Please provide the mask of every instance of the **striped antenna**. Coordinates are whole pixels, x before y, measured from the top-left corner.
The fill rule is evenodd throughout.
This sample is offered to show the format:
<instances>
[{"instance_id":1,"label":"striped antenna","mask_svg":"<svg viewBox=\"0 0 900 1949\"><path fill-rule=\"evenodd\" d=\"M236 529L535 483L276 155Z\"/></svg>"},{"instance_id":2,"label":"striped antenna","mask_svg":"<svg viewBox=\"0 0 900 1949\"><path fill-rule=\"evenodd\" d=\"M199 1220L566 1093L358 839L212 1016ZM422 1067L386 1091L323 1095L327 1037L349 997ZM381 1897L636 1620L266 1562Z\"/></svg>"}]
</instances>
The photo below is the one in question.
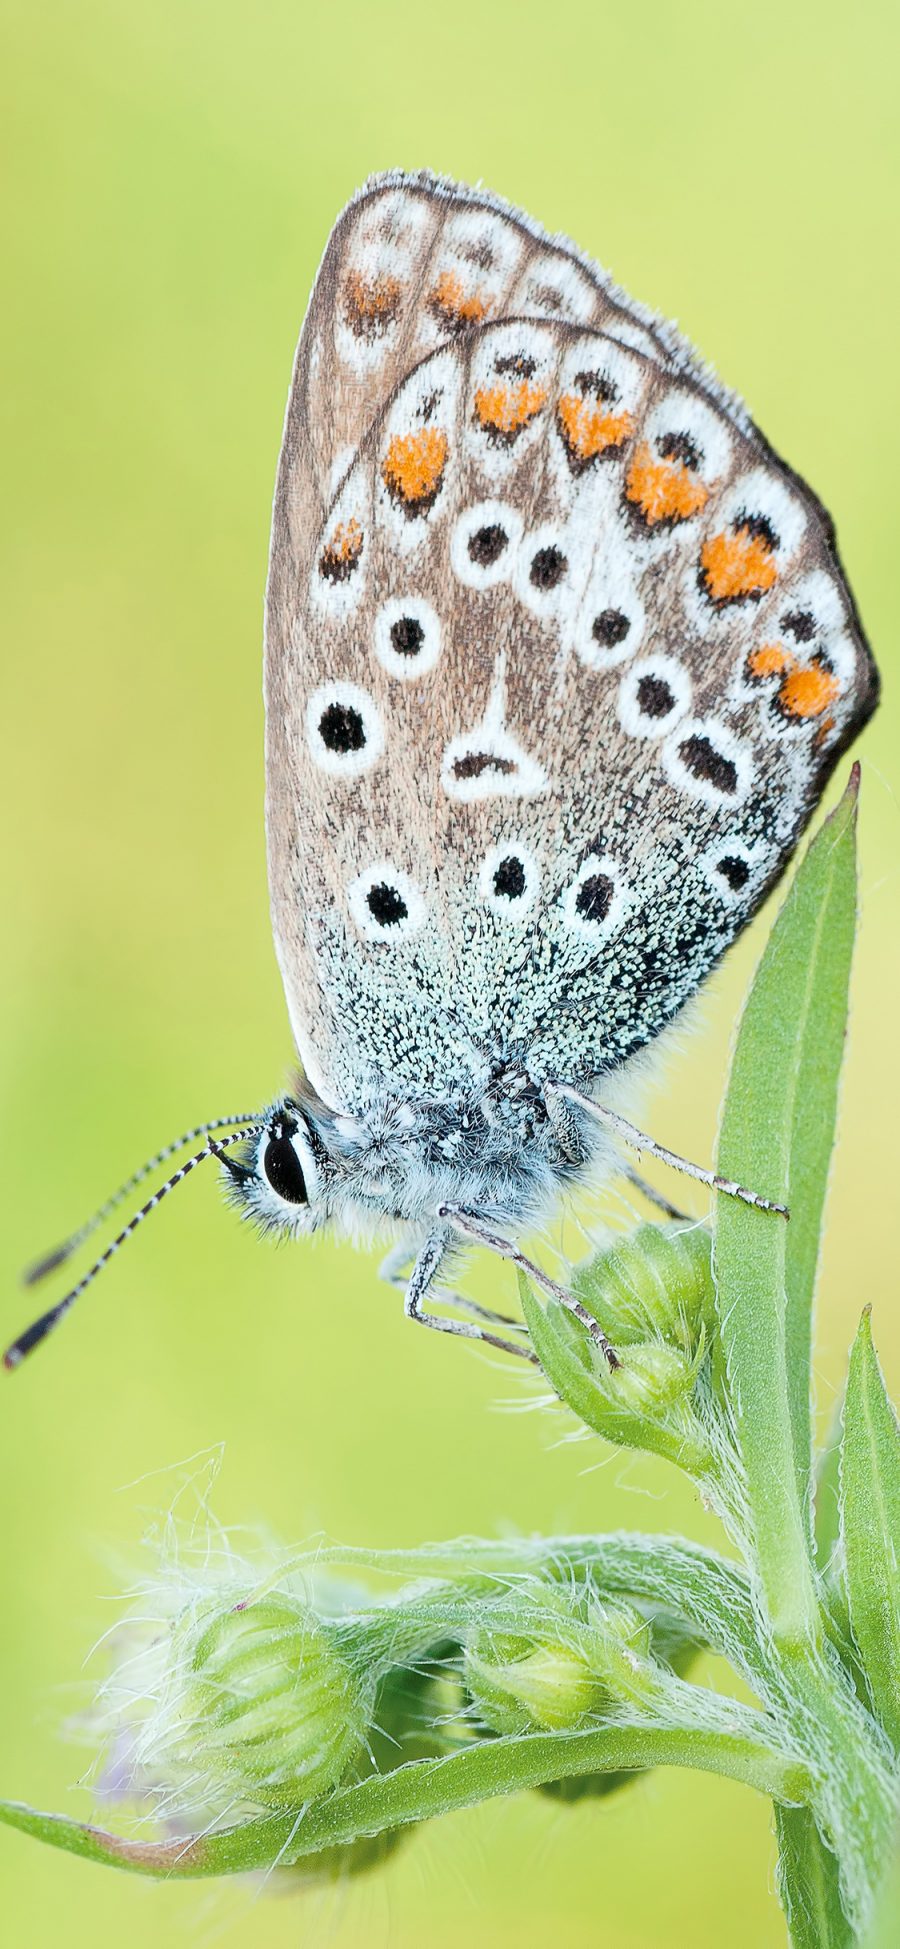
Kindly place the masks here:
<instances>
[{"instance_id":1,"label":"striped antenna","mask_svg":"<svg viewBox=\"0 0 900 1949\"><path fill-rule=\"evenodd\" d=\"M22 1273L22 1283L27 1286L35 1285L65 1262L148 1176L189 1144L210 1133L240 1125L256 1124L258 1111L209 1120L189 1130L168 1144L147 1160L96 1210L92 1216L65 1240L32 1264Z\"/></svg>"},{"instance_id":2,"label":"striped antenna","mask_svg":"<svg viewBox=\"0 0 900 1949\"><path fill-rule=\"evenodd\" d=\"M266 1126L255 1122L224 1137L216 1144L210 1139L203 1149L196 1153L165 1181L146 1203L137 1211L84 1276L62 1299L30 1325L8 1348L3 1357L3 1366L10 1370L19 1366L24 1358L56 1327L86 1289L138 1227L172 1190L208 1157L214 1156L227 1164L231 1161L223 1157L225 1148L260 1133Z\"/></svg>"}]
</instances>

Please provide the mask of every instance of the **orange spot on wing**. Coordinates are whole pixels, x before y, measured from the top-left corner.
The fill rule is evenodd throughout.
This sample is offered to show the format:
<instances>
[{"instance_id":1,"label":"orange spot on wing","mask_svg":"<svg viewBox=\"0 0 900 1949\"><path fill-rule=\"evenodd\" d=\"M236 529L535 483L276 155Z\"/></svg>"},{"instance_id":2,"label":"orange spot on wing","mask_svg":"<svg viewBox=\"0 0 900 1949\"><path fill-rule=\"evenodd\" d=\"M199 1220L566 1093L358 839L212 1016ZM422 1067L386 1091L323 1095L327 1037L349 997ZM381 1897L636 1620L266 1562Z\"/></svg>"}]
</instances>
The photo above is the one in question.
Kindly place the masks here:
<instances>
[{"instance_id":1,"label":"orange spot on wing","mask_svg":"<svg viewBox=\"0 0 900 1949\"><path fill-rule=\"evenodd\" d=\"M510 438L520 432L545 404L548 392L545 387L524 379L513 386L497 385L477 390L474 397L475 412L479 422L486 431Z\"/></svg>"},{"instance_id":2,"label":"orange spot on wing","mask_svg":"<svg viewBox=\"0 0 900 1949\"><path fill-rule=\"evenodd\" d=\"M452 270L446 270L440 274L428 296L428 304L443 322L456 326L477 324L484 318L490 308L490 300L476 289L467 292L459 274Z\"/></svg>"},{"instance_id":3,"label":"orange spot on wing","mask_svg":"<svg viewBox=\"0 0 900 1949\"><path fill-rule=\"evenodd\" d=\"M749 672L752 676L762 679L794 669L796 658L780 643L761 645L750 653L747 662Z\"/></svg>"},{"instance_id":4,"label":"orange spot on wing","mask_svg":"<svg viewBox=\"0 0 900 1949\"><path fill-rule=\"evenodd\" d=\"M347 579L355 568L363 549L363 532L359 522L354 516L345 523L338 523L323 550L319 565L322 575L329 581L342 581Z\"/></svg>"},{"instance_id":5,"label":"orange spot on wing","mask_svg":"<svg viewBox=\"0 0 900 1949\"><path fill-rule=\"evenodd\" d=\"M748 526L740 526L734 534L721 533L705 541L701 553L701 564L707 590L713 601L723 603L760 595L771 588L777 579L777 568L772 547L765 536L752 533Z\"/></svg>"},{"instance_id":6,"label":"orange spot on wing","mask_svg":"<svg viewBox=\"0 0 900 1949\"><path fill-rule=\"evenodd\" d=\"M709 498L709 490L683 462L673 459L657 459L648 444L644 443L637 449L628 471L625 488L627 499L640 510L649 526L665 521L678 521L686 519L702 509Z\"/></svg>"},{"instance_id":7,"label":"orange spot on wing","mask_svg":"<svg viewBox=\"0 0 900 1949\"><path fill-rule=\"evenodd\" d=\"M781 709L788 716L805 719L821 716L837 698L840 687L836 676L822 664L814 664L807 667L793 670L786 676L778 691L778 702Z\"/></svg>"},{"instance_id":8,"label":"orange spot on wing","mask_svg":"<svg viewBox=\"0 0 900 1949\"><path fill-rule=\"evenodd\" d=\"M753 677L760 679L775 677L781 678L772 701L783 716L803 720L822 717L839 694L840 686L835 674L819 659L806 664L800 663L795 655L781 643L762 644L747 657L747 671ZM819 740L833 727L833 720L828 716L818 728Z\"/></svg>"},{"instance_id":9,"label":"orange spot on wing","mask_svg":"<svg viewBox=\"0 0 900 1949\"><path fill-rule=\"evenodd\" d=\"M348 522L337 524L330 546L332 550L342 561L357 555L361 552L363 536L361 526L354 516Z\"/></svg>"},{"instance_id":10,"label":"orange spot on wing","mask_svg":"<svg viewBox=\"0 0 900 1949\"><path fill-rule=\"evenodd\" d=\"M617 414L574 393L562 395L558 403L557 414L564 442L569 453L578 462L586 464L608 450L620 446L633 430L632 416L626 410Z\"/></svg>"},{"instance_id":11,"label":"orange spot on wing","mask_svg":"<svg viewBox=\"0 0 900 1949\"><path fill-rule=\"evenodd\" d=\"M378 334L395 318L400 307L402 292L400 282L394 277L384 273L368 280L360 271L351 270L346 277L344 288L345 307L351 324L357 333Z\"/></svg>"},{"instance_id":12,"label":"orange spot on wing","mask_svg":"<svg viewBox=\"0 0 900 1949\"><path fill-rule=\"evenodd\" d=\"M434 427L425 427L411 434L394 436L390 442L382 468L382 475L389 492L413 511L419 511L432 504L440 488L448 451L448 440L445 431Z\"/></svg>"}]
</instances>

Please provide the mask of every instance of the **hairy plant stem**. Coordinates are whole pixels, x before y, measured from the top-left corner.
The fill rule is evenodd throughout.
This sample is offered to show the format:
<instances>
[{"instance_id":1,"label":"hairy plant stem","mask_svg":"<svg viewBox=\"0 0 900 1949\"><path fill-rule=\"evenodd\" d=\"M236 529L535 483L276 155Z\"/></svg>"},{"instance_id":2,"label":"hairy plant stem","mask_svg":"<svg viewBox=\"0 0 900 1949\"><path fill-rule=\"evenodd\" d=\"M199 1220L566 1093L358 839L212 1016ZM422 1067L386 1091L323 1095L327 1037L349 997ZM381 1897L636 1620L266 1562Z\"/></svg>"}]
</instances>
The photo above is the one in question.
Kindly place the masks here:
<instances>
[{"instance_id":1,"label":"hairy plant stem","mask_svg":"<svg viewBox=\"0 0 900 1949\"><path fill-rule=\"evenodd\" d=\"M837 1857L844 1910L855 1929L862 1930L870 1918L897 1817L896 1765L883 1735L859 1700L848 1677L828 1644L821 1649L771 1644L772 1673L783 1702L776 1709L782 1727L789 1725L810 1772L812 1783L811 1805L819 1827Z\"/></svg>"},{"instance_id":2,"label":"hairy plant stem","mask_svg":"<svg viewBox=\"0 0 900 1949\"><path fill-rule=\"evenodd\" d=\"M461 1579L468 1589L515 1586L522 1578L550 1577L562 1582L591 1575L600 1593L637 1598L669 1611L688 1625L697 1641L727 1658L752 1689L762 1697L767 1666L760 1646L750 1581L742 1566L699 1544L662 1535L623 1532L597 1536L585 1534L546 1539L487 1540L465 1537L440 1545L427 1544L410 1551L327 1546L290 1558L287 1567L301 1569L321 1565L361 1565L390 1575Z\"/></svg>"},{"instance_id":3,"label":"hairy plant stem","mask_svg":"<svg viewBox=\"0 0 900 1949\"><path fill-rule=\"evenodd\" d=\"M0 1820L88 1859L162 1879L172 1874L193 1878L244 1872L267 1864L286 1867L304 1857L403 1825L437 1817L495 1796L530 1789L550 1781L604 1772L623 1772L664 1765L687 1765L736 1779L788 1805L803 1804L811 1791L808 1772L800 1763L749 1737L668 1727L649 1729L622 1725L567 1734L535 1734L481 1741L440 1759L416 1761L338 1791L297 1814L267 1816L197 1839L157 1843L127 1841L86 1825L9 1803L0 1809Z\"/></svg>"}]
</instances>

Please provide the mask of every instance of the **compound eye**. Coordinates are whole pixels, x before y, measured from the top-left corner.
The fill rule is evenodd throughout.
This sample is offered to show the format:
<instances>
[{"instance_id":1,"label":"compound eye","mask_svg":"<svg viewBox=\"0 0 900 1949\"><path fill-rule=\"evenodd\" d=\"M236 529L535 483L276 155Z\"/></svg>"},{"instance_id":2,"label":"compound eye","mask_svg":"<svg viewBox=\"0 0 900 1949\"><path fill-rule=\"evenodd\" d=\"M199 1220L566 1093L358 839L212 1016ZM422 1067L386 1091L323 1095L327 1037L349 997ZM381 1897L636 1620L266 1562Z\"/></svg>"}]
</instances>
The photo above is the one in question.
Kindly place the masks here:
<instances>
[{"instance_id":1,"label":"compound eye","mask_svg":"<svg viewBox=\"0 0 900 1949\"><path fill-rule=\"evenodd\" d=\"M265 1177L272 1190L284 1201L299 1206L308 1202L307 1186L301 1165L292 1141L287 1137L269 1138L262 1159L262 1166Z\"/></svg>"}]
</instances>

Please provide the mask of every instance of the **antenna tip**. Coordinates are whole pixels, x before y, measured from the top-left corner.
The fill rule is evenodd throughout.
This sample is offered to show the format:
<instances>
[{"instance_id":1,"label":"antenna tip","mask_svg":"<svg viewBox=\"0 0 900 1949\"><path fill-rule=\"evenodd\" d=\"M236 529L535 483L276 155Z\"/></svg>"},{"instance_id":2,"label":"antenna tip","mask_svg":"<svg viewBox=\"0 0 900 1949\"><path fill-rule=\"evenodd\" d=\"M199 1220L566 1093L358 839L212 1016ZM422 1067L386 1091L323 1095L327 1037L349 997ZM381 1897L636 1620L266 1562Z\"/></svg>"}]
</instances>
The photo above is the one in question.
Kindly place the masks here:
<instances>
[{"instance_id":1,"label":"antenna tip","mask_svg":"<svg viewBox=\"0 0 900 1949\"><path fill-rule=\"evenodd\" d=\"M77 1293L77 1288L75 1294L71 1294L33 1322L7 1349L3 1356L3 1365L8 1371L16 1367L56 1326L68 1311Z\"/></svg>"},{"instance_id":2,"label":"antenna tip","mask_svg":"<svg viewBox=\"0 0 900 1949\"><path fill-rule=\"evenodd\" d=\"M67 1241L34 1262L24 1270L21 1276L23 1285L30 1287L38 1283L68 1260L74 1248L74 1241Z\"/></svg>"}]
</instances>

